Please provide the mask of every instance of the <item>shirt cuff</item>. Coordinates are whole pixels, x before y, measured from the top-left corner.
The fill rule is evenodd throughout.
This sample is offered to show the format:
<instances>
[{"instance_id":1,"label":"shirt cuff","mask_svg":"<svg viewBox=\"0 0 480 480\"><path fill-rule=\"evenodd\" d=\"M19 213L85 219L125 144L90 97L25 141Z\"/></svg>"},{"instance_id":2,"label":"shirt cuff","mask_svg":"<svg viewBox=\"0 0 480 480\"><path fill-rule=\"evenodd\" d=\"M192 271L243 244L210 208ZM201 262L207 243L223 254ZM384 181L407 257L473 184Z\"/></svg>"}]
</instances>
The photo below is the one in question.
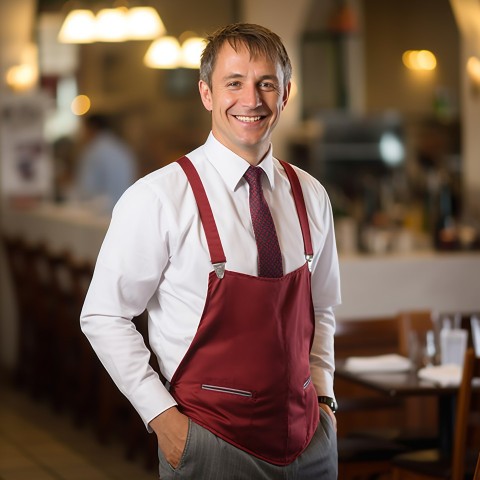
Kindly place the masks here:
<instances>
[{"instance_id":1,"label":"shirt cuff","mask_svg":"<svg viewBox=\"0 0 480 480\"><path fill-rule=\"evenodd\" d=\"M156 379L143 384L138 388L129 396L129 400L142 419L149 433L153 432L149 424L152 420L165 411L170 408L177 405L177 403L159 379Z\"/></svg>"},{"instance_id":2,"label":"shirt cuff","mask_svg":"<svg viewBox=\"0 0 480 480\"><path fill-rule=\"evenodd\" d=\"M333 385L333 381L332 377L329 372L324 369L318 367L312 366L311 371L312 381L316 390L318 396L327 396L335 398Z\"/></svg>"}]
</instances>

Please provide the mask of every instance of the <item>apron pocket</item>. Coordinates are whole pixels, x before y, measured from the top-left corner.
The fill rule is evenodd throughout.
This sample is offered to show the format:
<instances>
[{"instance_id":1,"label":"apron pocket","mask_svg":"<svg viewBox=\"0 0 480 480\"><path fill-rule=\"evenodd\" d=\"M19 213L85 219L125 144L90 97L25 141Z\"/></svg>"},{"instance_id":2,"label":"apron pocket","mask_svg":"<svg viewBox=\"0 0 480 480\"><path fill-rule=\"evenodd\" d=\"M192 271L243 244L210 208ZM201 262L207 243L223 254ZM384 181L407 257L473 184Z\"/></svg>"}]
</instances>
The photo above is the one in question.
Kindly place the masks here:
<instances>
[{"instance_id":1,"label":"apron pocket","mask_svg":"<svg viewBox=\"0 0 480 480\"><path fill-rule=\"evenodd\" d=\"M196 420L195 416L198 412L198 423L228 442L240 447L250 445L252 434L252 423L257 411L258 394L253 389L249 390L250 384L246 382L240 384L230 383L228 379L215 379L211 378L204 383L199 383L196 395L196 410L191 417ZM208 412L208 416L202 415L204 411Z\"/></svg>"},{"instance_id":2,"label":"apron pocket","mask_svg":"<svg viewBox=\"0 0 480 480\"><path fill-rule=\"evenodd\" d=\"M207 390L217 392L235 395L246 397L253 397L253 393L249 391L238 389L221 386L216 385L202 384L201 387L203 390Z\"/></svg>"},{"instance_id":3,"label":"apron pocket","mask_svg":"<svg viewBox=\"0 0 480 480\"><path fill-rule=\"evenodd\" d=\"M311 381L311 376L304 382L303 386L304 390L310 385Z\"/></svg>"}]
</instances>

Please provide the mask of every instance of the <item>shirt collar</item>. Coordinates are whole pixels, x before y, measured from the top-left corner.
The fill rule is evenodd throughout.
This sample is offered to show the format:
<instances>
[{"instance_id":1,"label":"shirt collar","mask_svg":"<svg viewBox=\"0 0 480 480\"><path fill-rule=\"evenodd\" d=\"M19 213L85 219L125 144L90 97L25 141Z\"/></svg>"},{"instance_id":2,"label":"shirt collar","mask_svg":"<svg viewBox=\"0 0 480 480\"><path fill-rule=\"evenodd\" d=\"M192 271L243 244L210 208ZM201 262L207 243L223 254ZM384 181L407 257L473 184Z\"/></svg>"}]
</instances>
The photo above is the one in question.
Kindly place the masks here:
<instances>
[{"instance_id":1,"label":"shirt collar","mask_svg":"<svg viewBox=\"0 0 480 480\"><path fill-rule=\"evenodd\" d=\"M208 159L218 172L232 191L236 189L240 181L250 165L246 160L233 152L218 141L214 136L211 132L204 146L206 155ZM274 168L272 150L271 144L269 150L263 160L258 166L264 170L271 188L273 189L274 185Z\"/></svg>"}]
</instances>

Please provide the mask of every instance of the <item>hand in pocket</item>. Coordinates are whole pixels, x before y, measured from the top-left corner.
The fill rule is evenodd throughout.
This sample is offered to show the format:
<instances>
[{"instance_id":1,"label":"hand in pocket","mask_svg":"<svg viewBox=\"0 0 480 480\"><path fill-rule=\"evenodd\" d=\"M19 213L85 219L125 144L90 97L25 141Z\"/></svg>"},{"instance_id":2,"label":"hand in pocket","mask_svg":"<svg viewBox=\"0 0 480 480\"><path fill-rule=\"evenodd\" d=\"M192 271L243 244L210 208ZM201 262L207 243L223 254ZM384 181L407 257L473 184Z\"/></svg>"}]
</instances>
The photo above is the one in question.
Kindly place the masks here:
<instances>
[{"instance_id":1,"label":"hand in pocket","mask_svg":"<svg viewBox=\"0 0 480 480\"><path fill-rule=\"evenodd\" d=\"M167 410L150 422L150 426L156 433L159 447L168 463L174 468L178 467L186 444L188 432L188 417L179 412L175 406Z\"/></svg>"}]
</instances>

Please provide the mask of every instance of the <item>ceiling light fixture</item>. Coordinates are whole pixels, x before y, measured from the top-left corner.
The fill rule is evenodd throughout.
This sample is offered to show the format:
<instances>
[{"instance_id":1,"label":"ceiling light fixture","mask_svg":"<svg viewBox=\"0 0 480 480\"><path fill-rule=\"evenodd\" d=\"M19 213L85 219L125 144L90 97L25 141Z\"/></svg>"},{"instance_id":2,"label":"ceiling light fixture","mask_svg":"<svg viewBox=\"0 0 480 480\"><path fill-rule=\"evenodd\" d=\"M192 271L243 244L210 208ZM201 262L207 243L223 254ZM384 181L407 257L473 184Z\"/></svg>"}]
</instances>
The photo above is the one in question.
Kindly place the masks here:
<instances>
[{"instance_id":1,"label":"ceiling light fixture","mask_svg":"<svg viewBox=\"0 0 480 480\"><path fill-rule=\"evenodd\" d=\"M106 8L99 11L96 16L96 40L102 42L122 42L127 40L127 9L123 7L116 8Z\"/></svg>"},{"instance_id":2,"label":"ceiling light fixture","mask_svg":"<svg viewBox=\"0 0 480 480\"><path fill-rule=\"evenodd\" d=\"M182 66L185 68L189 68L198 69L200 66L200 62L202 53L205 46L205 39L198 37L191 37L184 41L181 48L182 60Z\"/></svg>"},{"instance_id":3,"label":"ceiling light fixture","mask_svg":"<svg viewBox=\"0 0 480 480\"><path fill-rule=\"evenodd\" d=\"M152 7L134 7L128 10L127 18L128 22L128 36L130 39L141 40L146 40L156 38L166 33L165 27L161 19L156 10Z\"/></svg>"},{"instance_id":4,"label":"ceiling light fixture","mask_svg":"<svg viewBox=\"0 0 480 480\"><path fill-rule=\"evenodd\" d=\"M165 27L156 10L152 7L134 7L130 8L122 7L100 9L96 16L91 10L85 9L72 10L64 20L58 38L61 43L121 42L132 40L151 40L165 34Z\"/></svg>"},{"instance_id":5,"label":"ceiling light fixture","mask_svg":"<svg viewBox=\"0 0 480 480\"><path fill-rule=\"evenodd\" d=\"M147 52L144 58L144 62L148 67L160 69L164 68L168 69L177 68L182 68L199 69L200 63L201 55L205 46L205 39L200 37L193 36L186 39L181 46L178 40L174 37L161 37L153 42Z\"/></svg>"},{"instance_id":6,"label":"ceiling light fixture","mask_svg":"<svg viewBox=\"0 0 480 480\"><path fill-rule=\"evenodd\" d=\"M151 68L173 69L179 67L181 63L181 50L179 42L175 37L169 36L163 36L154 41L150 46L145 55L144 60L145 65Z\"/></svg>"},{"instance_id":7,"label":"ceiling light fixture","mask_svg":"<svg viewBox=\"0 0 480 480\"><path fill-rule=\"evenodd\" d=\"M96 31L96 21L94 13L87 9L77 9L71 11L66 17L59 32L58 39L61 43L91 43L95 41Z\"/></svg>"}]
</instances>

